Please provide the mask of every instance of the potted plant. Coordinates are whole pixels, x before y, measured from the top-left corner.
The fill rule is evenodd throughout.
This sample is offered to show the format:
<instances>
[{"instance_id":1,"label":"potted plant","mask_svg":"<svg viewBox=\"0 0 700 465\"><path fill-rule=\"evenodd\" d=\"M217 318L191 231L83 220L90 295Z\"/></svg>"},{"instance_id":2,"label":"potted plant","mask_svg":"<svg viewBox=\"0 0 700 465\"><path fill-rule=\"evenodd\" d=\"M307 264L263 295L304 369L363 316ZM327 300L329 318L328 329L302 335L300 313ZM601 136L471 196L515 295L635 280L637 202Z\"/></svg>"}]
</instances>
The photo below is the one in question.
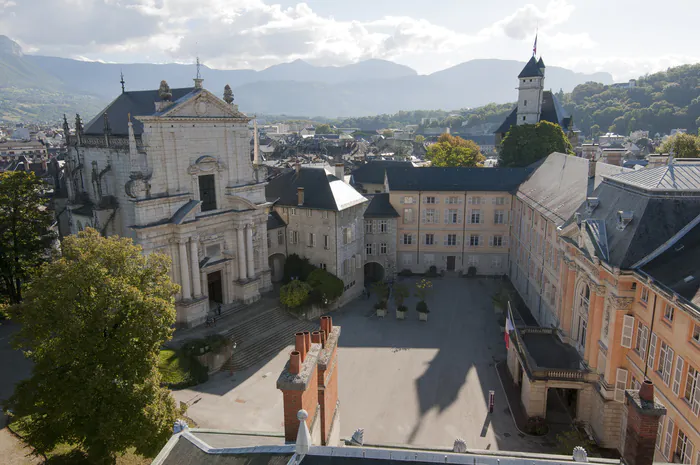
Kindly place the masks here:
<instances>
[{"instance_id":1,"label":"potted plant","mask_svg":"<svg viewBox=\"0 0 700 465\"><path fill-rule=\"evenodd\" d=\"M408 287L405 284L399 283L393 287L394 297L395 302L397 306L396 310L397 314L397 319L405 319L405 316L408 309L404 304L405 300L410 294Z\"/></svg>"},{"instance_id":2,"label":"potted plant","mask_svg":"<svg viewBox=\"0 0 700 465\"><path fill-rule=\"evenodd\" d=\"M416 305L416 309L419 314L419 319L422 321L427 321L427 318L429 311L427 304L425 301L429 292L431 291L433 285L431 281L424 278L416 283L416 290L415 295L419 300Z\"/></svg>"},{"instance_id":3,"label":"potted plant","mask_svg":"<svg viewBox=\"0 0 700 465\"><path fill-rule=\"evenodd\" d=\"M374 306L377 313L377 316L382 317L386 316L387 310L388 287L384 282L378 281L372 285L372 289L377 296L377 302Z\"/></svg>"},{"instance_id":4,"label":"potted plant","mask_svg":"<svg viewBox=\"0 0 700 465\"><path fill-rule=\"evenodd\" d=\"M511 291L503 285L492 297L492 301L494 305L494 312L497 314L503 314L507 309L508 303L512 298Z\"/></svg>"}]
</instances>

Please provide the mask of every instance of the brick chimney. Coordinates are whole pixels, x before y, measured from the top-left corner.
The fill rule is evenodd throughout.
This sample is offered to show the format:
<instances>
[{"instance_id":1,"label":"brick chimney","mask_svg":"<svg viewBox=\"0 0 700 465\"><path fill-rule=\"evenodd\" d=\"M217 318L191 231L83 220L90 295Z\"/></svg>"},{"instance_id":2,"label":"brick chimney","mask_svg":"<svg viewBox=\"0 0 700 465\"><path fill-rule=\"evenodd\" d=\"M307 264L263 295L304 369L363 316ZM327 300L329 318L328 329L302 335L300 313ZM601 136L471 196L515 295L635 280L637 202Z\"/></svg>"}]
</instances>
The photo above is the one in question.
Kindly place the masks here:
<instances>
[{"instance_id":1,"label":"brick chimney","mask_svg":"<svg viewBox=\"0 0 700 465\"><path fill-rule=\"evenodd\" d=\"M651 381L645 380L639 391L629 389L625 393L626 400L624 414L627 418L623 456L624 461L629 465L653 465L656 440L660 418L666 414L666 409L654 396L654 387Z\"/></svg>"},{"instance_id":2,"label":"brick chimney","mask_svg":"<svg viewBox=\"0 0 700 465\"><path fill-rule=\"evenodd\" d=\"M333 327L331 317L321 317L321 326L320 331L296 333L294 350L290 353L290 360L278 378L277 386L283 394L285 440L292 443L297 437L300 424L297 413L302 409L309 413L305 420L310 432L313 444L337 445L340 439L339 419L337 349L340 332L340 326Z\"/></svg>"},{"instance_id":3,"label":"brick chimney","mask_svg":"<svg viewBox=\"0 0 700 465\"><path fill-rule=\"evenodd\" d=\"M304 203L304 188L302 187L297 187L297 196L298 206L302 206Z\"/></svg>"}]
</instances>

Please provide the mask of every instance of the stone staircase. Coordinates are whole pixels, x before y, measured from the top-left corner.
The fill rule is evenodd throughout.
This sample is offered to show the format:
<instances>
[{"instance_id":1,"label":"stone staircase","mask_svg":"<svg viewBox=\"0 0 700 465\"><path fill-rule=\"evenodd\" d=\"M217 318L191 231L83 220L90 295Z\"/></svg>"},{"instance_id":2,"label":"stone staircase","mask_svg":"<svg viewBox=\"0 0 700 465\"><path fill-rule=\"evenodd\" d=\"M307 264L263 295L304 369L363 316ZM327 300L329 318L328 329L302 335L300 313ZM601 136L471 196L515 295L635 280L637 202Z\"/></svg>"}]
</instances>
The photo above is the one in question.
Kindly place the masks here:
<instances>
[{"instance_id":1,"label":"stone staircase","mask_svg":"<svg viewBox=\"0 0 700 465\"><path fill-rule=\"evenodd\" d=\"M275 307L267 310L254 312L242 311L240 316L241 320L238 324L223 334L237 344L232 357L222 366L221 371L242 371L262 361L273 357L287 346L294 343L294 333L301 331L309 331L318 329L318 322L298 320L279 307Z\"/></svg>"}]
</instances>

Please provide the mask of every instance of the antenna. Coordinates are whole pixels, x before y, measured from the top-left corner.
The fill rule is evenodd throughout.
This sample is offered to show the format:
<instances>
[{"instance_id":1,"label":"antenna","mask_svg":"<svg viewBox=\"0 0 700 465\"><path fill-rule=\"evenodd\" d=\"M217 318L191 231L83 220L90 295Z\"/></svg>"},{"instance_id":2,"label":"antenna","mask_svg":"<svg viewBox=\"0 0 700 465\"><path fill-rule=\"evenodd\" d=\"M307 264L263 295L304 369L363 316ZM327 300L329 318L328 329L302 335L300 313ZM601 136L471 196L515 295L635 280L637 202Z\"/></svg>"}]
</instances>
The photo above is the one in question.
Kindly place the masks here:
<instances>
[{"instance_id":1,"label":"antenna","mask_svg":"<svg viewBox=\"0 0 700 465\"><path fill-rule=\"evenodd\" d=\"M120 68L120 81L122 92L123 93L125 93L125 84L123 72Z\"/></svg>"}]
</instances>

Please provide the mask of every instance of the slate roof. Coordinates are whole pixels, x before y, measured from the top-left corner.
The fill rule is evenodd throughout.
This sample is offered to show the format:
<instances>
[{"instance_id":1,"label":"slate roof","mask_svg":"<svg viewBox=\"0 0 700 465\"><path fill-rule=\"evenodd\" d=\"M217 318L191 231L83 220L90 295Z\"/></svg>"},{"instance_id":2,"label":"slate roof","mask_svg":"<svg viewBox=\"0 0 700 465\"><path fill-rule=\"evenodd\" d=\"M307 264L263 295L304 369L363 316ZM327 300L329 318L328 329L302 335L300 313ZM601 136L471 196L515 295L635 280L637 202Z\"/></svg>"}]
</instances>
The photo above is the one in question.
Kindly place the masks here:
<instances>
[{"instance_id":1,"label":"slate roof","mask_svg":"<svg viewBox=\"0 0 700 465\"><path fill-rule=\"evenodd\" d=\"M133 117L151 115L155 114L155 102L161 100L157 90L130 91L122 93L103 110L84 126L84 135L104 135L104 115L106 111L113 136L114 135L128 135L128 117L130 113L132 117L133 129L136 136L143 133L143 124ZM195 95L200 90L192 88L183 88L171 89L173 102L178 103L183 97Z\"/></svg>"},{"instance_id":2,"label":"slate roof","mask_svg":"<svg viewBox=\"0 0 700 465\"><path fill-rule=\"evenodd\" d=\"M671 241L668 247L654 258L640 267L641 271L652 277L656 283L676 293L700 310L700 217L697 217L688 231L684 231Z\"/></svg>"},{"instance_id":3,"label":"slate roof","mask_svg":"<svg viewBox=\"0 0 700 465\"><path fill-rule=\"evenodd\" d=\"M570 115L568 115L554 94L550 91L543 91L543 98L540 119L540 121L547 121L560 125L565 132L573 128L573 121ZM517 123L517 105L494 133L507 133L511 126Z\"/></svg>"},{"instance_id":4,"label":"slate roof","mask_svg":"<svg viewBox=\"0 0 700 465\"><path fill-rule=\"evenodd\" d=\"M610 178L615 182L621 183L651 191L700 191L700 164L673 164L652 168L633 171Z\"/></svg>"},{"instance_id":5,"label":"slate roof","mask_svg":"<svg viewBox=\"0 0 700 465\"><path fill-rule=\"evenodd\" d=\"M370 197L370 202L364 213L364 218L393 218L401 216L396 211L389 201L390 197L388 193L383 193L379 194L376 194Z\"/></svg>"},{"instance_id":6,"label":"slate roof","mask_svg":"<svg viewBox=\"0 0 700 465\"><path fill-rule=\"evenodd\" d=\"M267 229L270 230L278 229L279 228L287 226L285 222L281 217L276 211L272 211L268 214L267 223Z\"/></svg>"},{"instance_id":7,"label":"slate roof","mask_svg":"<svg viewBox=\"0 0 700 465\"><path fill-rule=\"evenodd\" d=\"M544 64L542 61L542 67L538 62L534 55L533 55L527 63L521 72L518 76L518 78L539 77L544 77Z\"/></svg>"},{"instance_id":8,"label":"slate roof","mask_svg":"<svg viewBox=\"0 0 700 465\"><path fill-rule=\"evenodd\" d=\"M581 357L573 346L563 343L556 334L548 333L530 333L523 330L521 337L528 353L539 369L580 369Z\"/></svg>"},{"instance_id":9,"label":"slate roof","mask_svg":"<svg viewBox=\"0 0 700 465\"><path fill-rule=\"evenodd\" d=\"M598 198L599 204L590 214L586 212L586 207L584 203L576 210L586 222L588 219L604 222L607 242L606 246L609 252L608 264L624 269L628 269L648 255L681 230L700 213L700 195L671 196L663 195L652 196L653 192L626 188L624 184L612 182L628 173L605 179L592 194ZM618 211L633 212L633 220L620 231L617 227ZM595 244L593 235L587 234L583 237L589 242L585 250L590 256L597 255L596 251L603 248L603 244ZM566 223L568 224L573 221L573 217ZM597 229L603 228L598 224Z\"/></svg>"},{"instance_id":10,"label":"slate roof","mask_svg":"<svg viewBox=\"0 0 700 465\"><path fill-rule=\"evenodd\" d=\"M363 183L380 184L384 184L385 172L386 168L390 167L413 168L412 162L402 161L373 160L360 166L352 171L353 182L363 184Z\"/></svg>"},{"instance_id":11,"label":"slate roof","mask_svg":"<svg viewBox=\"0 0 700 465\"><path fill-rule=\"evenodd\" d=\"M233 448L230 452L211 454L204 451L188 440L181 437L168 454L158 465L286 465L293 454L291 453L256 453L252 450L249 452L240 452Z\"/></svg>"},{"instance_id":12,"label":"slate roof","mask_svg":"<svg viewBox=\"0 0 700 465\"><path fill-rule=\"evenodd\" d=\"M424 167L422 168L387 168L386 171L390 190L405 191L515 191L519 185L528 175L533 168L456 168Z\"/></svg>"},{"instance_id":13,"label":"slate roof","mask_svg":"<svg viewBox=\"0 0 700 465\"><path fill-rule=\"evenodd\" d=\"M323 168L301 167L298 174L295 169L289 169L270 181L266 187L266 201L274 202L278 205L296 207L338 211L367 201L368 200L346 183L332 175L327 174ZM298 197L297 190L300 186L304 188L304 200L303 205L298 205Z\"/></svg>"},{"instance_id":14,"label":"slate roof","mask_svg":"<svg viewBox=\"0 0 700 465\"><path fill-rule=\"evenodd\" d=\"M589 178L589 163L587 159L561 153L555 152L531 166L535 169L530 175L520 186L517 191L517 197L537 209L549 220L559 226L565 223L581 205L586 199L588 192L592 192L602 181L603 176L620 173L627 170L617 166L600 163L596 163L596 175L594 180Z\"/></svg>"}]
</instances>

